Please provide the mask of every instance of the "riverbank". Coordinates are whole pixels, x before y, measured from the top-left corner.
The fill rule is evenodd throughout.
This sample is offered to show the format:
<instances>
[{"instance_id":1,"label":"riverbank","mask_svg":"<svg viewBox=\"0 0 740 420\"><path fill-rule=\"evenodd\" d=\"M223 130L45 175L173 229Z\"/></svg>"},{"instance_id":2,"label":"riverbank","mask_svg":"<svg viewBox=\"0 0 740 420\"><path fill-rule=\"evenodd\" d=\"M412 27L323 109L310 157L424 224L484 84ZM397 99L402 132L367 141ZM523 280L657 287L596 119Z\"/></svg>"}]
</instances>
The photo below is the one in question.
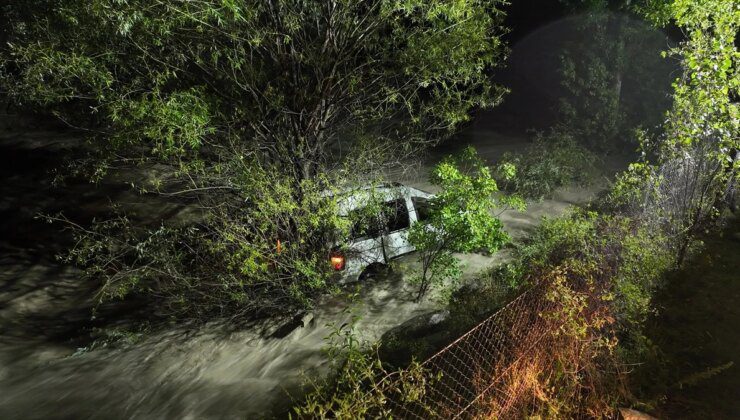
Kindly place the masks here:
<instances>
[{"instance_id":1,"label":"riverbank","mask_svg":"<svg viewBox=\"0 0 740 420\"><path fill-rule=\"evenodd\" d=\"M655 358L641 370L643 375L640 392L656 405L653 414L660 418L705 419L740 419L740 220L734 219L723 232L706 238L703 250L686 264L685 268L669 275L664 288L654 299L658 313L647 325L647 335L655 346Z\"/></svg>"}]
</instances>

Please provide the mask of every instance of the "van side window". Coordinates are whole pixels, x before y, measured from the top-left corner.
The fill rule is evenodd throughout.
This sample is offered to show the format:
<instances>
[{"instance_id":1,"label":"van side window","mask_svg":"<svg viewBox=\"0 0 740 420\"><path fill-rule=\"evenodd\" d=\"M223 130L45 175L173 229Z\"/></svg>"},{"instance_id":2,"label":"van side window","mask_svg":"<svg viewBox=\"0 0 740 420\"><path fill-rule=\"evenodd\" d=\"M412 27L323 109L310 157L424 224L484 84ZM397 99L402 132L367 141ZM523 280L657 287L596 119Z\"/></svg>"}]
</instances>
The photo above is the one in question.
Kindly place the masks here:
<instances>
[{"instance_id":1,"label":"van side window","mask_svg":"<svg viewBox=\"0 0 740 420\"><path fill-rule=\"evenodd\" d=\"M412 202L416 211L417 221L425 221L429 219L430 213L430 207L429 200L425 198L421 197L412 197Z\"/></svg>"},{"instance_id":2,"label":"van side window","mask_svg":"<svg viewBox=\"0 0 740 420\"><path fill-rule=\"evenodd\" d=\"M349 218L354 221L350 231L350 240L358 240L372 238L380 236L381 232L381 227L377 217L372 217L368 215L365 208L361 208L350 211Z\"/></svg>"},{"instance_id":3,"label":"van side window","mask_svg":"<svg viewBox=\"0 0 740 420\"><path fill-rule=\"evenodd\" d=\"M350 240L359 240L373 238L377 237L386 232L392 232L409 228L410 224L409 214L405 199L399 199L383 203L382 209L382 213L374 216L368 214L366 208L361 208L353 210L349 213L350 220L355 220L350 232Z\"/></svg>"},{"instance_id":4,"label":"van side window","mask_svg":"<svg viewBox=\"0 0 740 420\"><path fill-rule=\"evenodd\" d=\"M409 214L405 199L399 199L384 203L385 209L386 228L388 232L392 232L409 228L410 225Z\"/></svg>"}]
</instances>

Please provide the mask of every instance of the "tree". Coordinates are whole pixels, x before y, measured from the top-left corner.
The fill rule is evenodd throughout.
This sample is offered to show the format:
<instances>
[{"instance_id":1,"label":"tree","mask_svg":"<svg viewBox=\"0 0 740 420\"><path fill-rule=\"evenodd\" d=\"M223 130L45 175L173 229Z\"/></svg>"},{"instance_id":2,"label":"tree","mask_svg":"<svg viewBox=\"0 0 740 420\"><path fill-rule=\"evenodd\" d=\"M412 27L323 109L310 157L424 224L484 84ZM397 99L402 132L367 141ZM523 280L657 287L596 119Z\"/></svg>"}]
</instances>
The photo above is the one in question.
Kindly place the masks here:
<instances>
[{"instance_id":1,"label":"tree","mask_svg":"<svg viewBox=\"0 0 740 420\"><path fill-rule=\"evenodd\" d=\"M733 102L733 95L740 91L740 52L738 48L737 38L740 31L740 9L732 0L715 0L699 5L689 2L676 0L665 5L650 16L660 22L668 16L686 32L687 38L681 45L668 53L682 58L683 73L674 84L674 105L668 115L664 136L658 144L661 167L666 167L689 156L699 154L690 161L696 175L689 177L692 194L682 197L684 205L671 219L684 229L679 236L679 263L683 263L689 243L728 203L725 199L733 193L740 166L735 154L740 148L740 104Z\"/></svg>"},{"instance_id":2,"label":"tree","mask_svg":"<svg viewBox=\"0 0 740 420\"><path fill-rule=\"evenodd\" d=\"M390 0L210 0L200 1L162 0L32 0L1 8L11 28L0 54L0 85L17 102L43 107L89 136L89 157L74 169L98 180L110 169L157 164L160 171L134 188L198 209L198 218L188 226L138 226L123 214L89 227L72 224L80 240L69 256L103 284L101 297L124 297L138 291L163 299L174 314L209 313L282 313L311 304L313 297L329 289L327 256L332 238L347 230L347 222L338 218L326 190L339 191L373 177L384 164L396 162L450 135L476 108L498 104L506 90L490 82L490 71L504 59L502 1Z\"/></svg>"},{"instance_id":3,"label":"tree","mask_svg":"<svg viewBox=\"0 0 740 420\"><path fill-rule=\"evenodd\" d=\"M684 31L686 38L681 44L666 53L681 59L682 73L674 83L673 106L666 116L663 132L660 136L643 139L644 161L634 165L623 177L615 194L628 197L625 201L631 202L633 211L644 218L648 218L668 232L676 251L678 264L684 261L697 236L713 226L723 210L731 204L740 166L735 153L740 147L740 105L732 99L740 87L740 55L736 41L740 27L740 10L732 0L711 0L698 5L684 0L653 2L644 10L646 15L661 26L672 22Z\"/></svg>"},{"instance_id":4,"label":"tree","mask_svg":"<svg viewBox=\"0 0 740 420\"><path fill-rule=\"evenodd\" d=\"M667 37L643 20L635 10L639 3L631 1L560 1L573 11L580 13L575 21L574 36L566 45L560 70L565 95L560 100L559 108L562 125L579 137L583 144L600 151L611 151L631 142L634 137L632 131L639 127L655 131L659 129L663 119L663 114L670 106L669 95L672 63L662 59L660 53L666 47Z\"/></svg>"},{"instance_id":5,"label":"tree","mask_svg":"<svg viewBox=\"0 0 740 420\"><path fill-rule=\"evenodd\" d=\"M161 157L197 155L206 160L204 146L235 148L276 166L297 181L316 177L324 164L353 151L350 145L374 143L373 154L392 147L394 154L441 139L467 118L473 108L496 105L505 91L490 82L489 71L504 58L501 1L341 0L236 1L120 0L71 1L38 0L9 9L13 27L4 61L6 87L15 99L42 104L78 122L83 115L90 117L101 136L97 140L122 152L141 147Z\"/></svg>"},{"instance_id":6,"label":"tree","mask_svg":"<svg viewBox=\"0 0 740 420\"><path fill-rule=\"evenodd\" d=\"M497 201L493 195L499 191L488 167L484 165L473 148L468 146L459 156L449 157L436 166L432 174L431 182L442 189L430 202L428 219L422 223L417 223L412 226L409 235L409 240L416 248L421 266L421 271L415 280L419 285L417 300L424 296L433 284L440 284L460 277L459 261L454 257L453 252L468 252L480 250L495 252L509 240L501 221L492 214L496 207L512 205L522 209L524 201L504 197Z\"/></svg>"}]
</instances>

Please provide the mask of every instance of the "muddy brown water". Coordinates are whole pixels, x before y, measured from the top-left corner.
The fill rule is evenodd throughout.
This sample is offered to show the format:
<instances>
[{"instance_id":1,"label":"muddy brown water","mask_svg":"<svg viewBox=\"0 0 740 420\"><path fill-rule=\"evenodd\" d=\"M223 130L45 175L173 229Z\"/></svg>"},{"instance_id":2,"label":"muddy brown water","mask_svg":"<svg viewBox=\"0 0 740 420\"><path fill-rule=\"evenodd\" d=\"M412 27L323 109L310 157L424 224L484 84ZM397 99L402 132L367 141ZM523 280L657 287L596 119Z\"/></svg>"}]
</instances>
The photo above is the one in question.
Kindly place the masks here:
<instances>
[{"instance_id":1,"label":"muddy brown water","mask_svg":"<svg viewBox=\"0 0 740 420\"><path fill-rule=\"evenodd\" d=\"M37 213L63 211L76 217L90 218L105 208L110 199L132 203L132 209L150 217L176 217L180 211L155 202L145 202L113 180L94 187L82 182L73 182L58 190L51 185L49 173L61 153L72 153L80 144L74 134L56 127L49 129L33 125L0 133L1 174L0 269L0 418L265 418L283 413L293 404L289 394L299 395L305 376L323 375L331 368L324 351L331 326L349 322L349 301L334 297L326 297L299 327L280 338L266 337L257 329L234 330L217 321L197 328L179 326L154 332L131 344L85 350L89 342L89 330L97 325L89 317L94 286L80 281L80 272L53 259L70 239L64 233L33 218ZM430 299L414 302L414 290L403 277L415 259L411 256L399 262L398 275L362 286L360 302L353 307L360 319L356 326L363 339L374 342L390 329L410 319L440 309L440 302ZM506 212L501 217L505 227L515 239L524 236L545 216L557 216L592 197L601 186L560 190L553 199L532 203L526 213ZM504 151L527 145L526 139L475 128L464 135L456 146L441 149L430 160L468 144L476 145L485 159L492 161ZM473 281L477 272L506 258L502 251L491 256L473 254L464 256L465 272L463 281ZM416 176L400 180L421 188L431 188L425 180L425 167ZM111 312L108 321L112 322L117 315ZM143 174L128 174L129 179Z\"/></svg>"}]
</instances>

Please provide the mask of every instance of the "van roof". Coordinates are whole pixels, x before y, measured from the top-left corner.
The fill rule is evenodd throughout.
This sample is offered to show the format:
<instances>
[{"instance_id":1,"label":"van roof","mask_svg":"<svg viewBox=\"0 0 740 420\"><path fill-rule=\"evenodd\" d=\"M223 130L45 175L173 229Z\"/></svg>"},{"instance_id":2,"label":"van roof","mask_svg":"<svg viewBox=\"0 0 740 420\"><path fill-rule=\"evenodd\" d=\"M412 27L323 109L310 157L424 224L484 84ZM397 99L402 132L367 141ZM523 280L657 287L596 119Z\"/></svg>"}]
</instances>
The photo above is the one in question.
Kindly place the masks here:
<instances>
[{"instance_id":1,"label":"van roof","mask_svg":"<svg viewBox=\"0 0 740 420\"><path fill-rule=\"evenodd\" d=\"M348 212L365 205L370 197L367 193L368 190L375 188L387 200L416 194L427 198L433 196L431 193L396 182L388 182L375 185L370 185L353 189L346 189L342 191L335 192L331 191L326 191L326 197L331 197L338 194L343 196L338 200L341 201L340 208L342 213Z\"/></svg>"},{"instance_id":2,"label":"van roof","mask_svg":"<svg viewBox=\"0 0 740 420\"><path fill-rule=\"evenodd\" d=\"M373 188L382 189L389 189L394 188L405 187L406 186L398 182L385 182L380 184L372 185L368 185L360 187L354 188L346 188L342 190L338 191L326 190L322 193L322 196L329 197L340 194L351 193L356 193L361 191L365 191L369 190Z\"/></svg>"}]
</instances>

